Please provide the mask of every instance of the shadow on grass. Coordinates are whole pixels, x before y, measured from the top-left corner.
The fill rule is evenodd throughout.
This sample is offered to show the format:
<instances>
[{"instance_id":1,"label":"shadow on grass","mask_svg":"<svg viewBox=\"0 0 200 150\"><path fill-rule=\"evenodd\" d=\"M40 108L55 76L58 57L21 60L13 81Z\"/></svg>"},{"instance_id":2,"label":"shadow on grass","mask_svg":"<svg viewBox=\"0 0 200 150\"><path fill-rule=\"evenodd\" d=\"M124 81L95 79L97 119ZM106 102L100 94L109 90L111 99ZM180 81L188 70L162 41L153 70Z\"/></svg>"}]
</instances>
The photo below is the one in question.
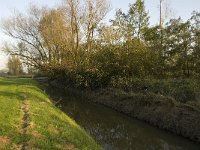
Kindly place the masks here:
<instances>
[{"instance_id":1,"label":"shadow on grass","mask_svg":"<svg viewBox=\"0 0 200 150\"><path fill-rule=\"evenodd\" d=\"M22 93L18 93L14 92L15 93L11 92L0 91L0 97L1 95L4 99L5 97L5 100L12 99L24 100L23 95L22 97Z\"/></svg>"},{"instance_id":2,"label":"shadow on grass","mask_svg":"<svg viewBox=\"0 0 200 150\"><path fill-rule=\"evenodd\" d=\"M12 86L27 85L32 85L34 81L33 81L29 79L9 79L3 78L1 79L0 77L0 86Z\"/></svg>"},{"instance_id":3,"label":"shadow on grass","mask_svg":"<svg viewBox=\"0 0 200 150\"><path fill-rule=\"evenodd\" d=\"M12 79L0 78L0 96L2 96L5 100L8 99L14 99L23 100L29 98L34 99L41 100L44 98L41 96L37 95L37 93L42 93L42 90L39 89L37 83L35 81L28 79ZM1 88L3 86L7 87L6 88L5 90L4 87L1 91ZM32 93L30 92L35 91L37 92Z\"/></svg>"}]
</instances>

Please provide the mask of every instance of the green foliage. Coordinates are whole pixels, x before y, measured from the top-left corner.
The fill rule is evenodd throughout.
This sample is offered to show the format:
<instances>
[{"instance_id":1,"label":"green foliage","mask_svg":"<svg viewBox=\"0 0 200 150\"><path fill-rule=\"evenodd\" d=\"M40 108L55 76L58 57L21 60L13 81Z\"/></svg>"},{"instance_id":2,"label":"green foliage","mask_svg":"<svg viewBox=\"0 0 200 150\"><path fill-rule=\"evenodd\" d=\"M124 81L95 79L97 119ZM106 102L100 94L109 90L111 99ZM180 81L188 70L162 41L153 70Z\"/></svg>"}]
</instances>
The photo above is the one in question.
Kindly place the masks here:
<instances>
[{"instance_id":1,"label":"green foliage","mask_svg":"<svg viewBox=\"0 0 200 150\"><path fill-rule=\"evenodd\" d=\"M112 86L116 88L125 89L123 90L132 92L141 93L152 93L174 98L176 101L185 103L189 101L197 101L199 98L199 92L200 88L198 84L200 82L197 80L189 80L175 79L159 80L151 79L153 80L147 79L142 79L144 80L133 78L113 78L112 82Z\"/></svg>"},{"instance_id":2,"label":"green foliage","mask_svg":"<svg viewBox=\"0 0 200 150\"><path fill-rule=\"evenodd\" d=\"M47 71L52 77L60 80L67 85L83 89L85 88L92 89L104 88L110 86L124 88L122 89L139 92L149 92L173 97L178 101L185 102L197 99L196 92L184 79L182 84L178 84L179 79L192 78L198 77L199 71L198 67L199 47L199 32L200 27L198 26L199 18L199 13L194 12L192 18L186 22L182 22L181 18L175 19L171 19L161 30L160 26L155 26L149 27L149 19L147 11L145 9L144 1L138 0L133 4L129 4L129 9L127 13L122 12L122 10L117 10L115 19L111 21L112 25L103 25L98 28L96 36L91 42L91 50L85 58L84 52L88 50L83 48L88 44L84 42L78 46L84 53L76 53L76 58L81 57L84 63L74 65L69 61L71 56L67 54L65 58L70 57L67 60L58 65L54 64L48 64L43 68L48 68ZM140 80L144 78L147 79L159 79L151 82L147 80ZM163 80L161 79L175 78L178 80Z\"/></svg>"},{"instance_id":3,"label":"green foliage","mask_svg":"<svg viewBox=\"0 0 200 150\"><path fill-rule=\"evenodd\" d=\"M116 12L116 17L115 19L111 21L116 28L117 28L119 32L123 33L122 39L125 40L130 40L134 38L137 38L138 40L143 39L143 30L147 27L149 23L149 19L148 14L145 9L144 1L140 0L137 0L134 4L130 4L129 6L129 10L127 14L123 13L120 9Z\"/></svg>"},{"instance_id":4,"label":"green foliage","mask_svg":"<svg viewBox=\"0 0 200 150\"><path fill-rule=\"evenodd\" d=\"M188 79L199 78L200 72L200 24L200 14L194 11L191 18L184 23L181 18L171 20L161 27L157 25L149 27L149 18L148 13L145 8L145 1L138 0L134 3L129 5L129 10L124 13L121 9L117 10L116 15L109 25L100 24L100 22L106 14L108 10L105 0L105 5L93 6L95 0L78 4L78 1L66 1L65 9L56 8L50 9L40 9L33 7L26 18L22 14L7 22L3 29L12 37L17 37L21 39L21 43L18 46L16 52L8 48L8 52L15 52L40 71L49 76L60 80L67 85L82 88L96 89L106 87L113 85L113 80L121 79L125 79L124 84L135 78L172 79ZM156 85L165 92L171 90L161 85ZM82 13L77 13L77 11L81 11L82 6L86 12ZM185 87L179 90L188 93L192 91L185 91ZM183 95L180 91L173 95ZM193 94L186 94L186 97L192 97ZM161 84L166 85L161 80ZM164 93L158 90L158 93Z\"/></svg>"}]
</instances>

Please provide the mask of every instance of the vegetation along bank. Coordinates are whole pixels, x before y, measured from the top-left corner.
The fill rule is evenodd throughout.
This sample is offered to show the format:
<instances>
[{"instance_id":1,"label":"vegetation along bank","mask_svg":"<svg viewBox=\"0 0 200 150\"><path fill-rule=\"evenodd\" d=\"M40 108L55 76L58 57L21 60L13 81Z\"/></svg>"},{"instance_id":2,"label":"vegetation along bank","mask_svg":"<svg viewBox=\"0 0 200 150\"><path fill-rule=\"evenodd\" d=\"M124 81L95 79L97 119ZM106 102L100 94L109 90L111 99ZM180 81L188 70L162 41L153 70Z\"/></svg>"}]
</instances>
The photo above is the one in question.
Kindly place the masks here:
<instances>
[{"instance_id":1,"label":"vegetation along bank","mask_svg":"<svg viewBox=\"0 0 200 150\"><path fill-rule=\"evenodd\" d=\"M83 90L75 88L71 88L70 86L61 86L58 81L51 82L51 86L52 85L63 89L64 87L67 92L91 101L105 105L130 116L145 121L162 129L170 131L174 133L188 138L196 142L200 143L200 115L199 86L198 81L184 80L145 80L133 79L126 84L121 82L121 80L117 82L108 88L104 88L96 90Z\"/></svg>"},{"instance_id":2,"label":"vegetation along bank","mask_svg":"<svg viewBox=\"0 0 200 150\"><path fill-rule=\"evenodd\" d=\"M2 49L11 56L8 65L10 74L17 74L21 72L20 63L15 68L20 68L14 71L12 66L20 59L25 65L29 74L38 74L47 75L52 79L59 80L58 87L73 87L78 95L78 89L91 100L105 105L132 116L146 121L159 127L189 138L198 142L200 141L200 132L199 93L199 89L197 80L200 76L200 28L199 24L200 20L200 12L194 11L188 20L177 18L163 19L164 13L162 7L165 4L160 0L160 24L150 25L149 14L145 6L146 1L140 0L136 0L135 3L129 5L128 11L124 12L120 9L116 10L115 17L110 20L110 23L103 22L110 9L110 3L106 0L87 0L83 2L71 0L65 0L58 6L47 8L32 5L28 8L27 13L17 13L3 21L1 27L5 34L16 41L11 44L7 43L3 44Z\"/></svg>"}]
</instances>

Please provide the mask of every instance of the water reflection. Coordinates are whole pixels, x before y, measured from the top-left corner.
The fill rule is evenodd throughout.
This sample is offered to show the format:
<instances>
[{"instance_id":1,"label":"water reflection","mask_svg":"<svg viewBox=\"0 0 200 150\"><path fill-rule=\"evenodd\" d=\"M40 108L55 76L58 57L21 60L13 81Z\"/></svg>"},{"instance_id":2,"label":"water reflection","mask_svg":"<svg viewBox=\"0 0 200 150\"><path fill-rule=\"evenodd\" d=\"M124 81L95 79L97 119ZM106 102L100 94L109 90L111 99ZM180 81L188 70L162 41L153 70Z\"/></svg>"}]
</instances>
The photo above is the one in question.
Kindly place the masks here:
<instances>
[{"instance_id":1,"label":"water reflection","mask_svg":"<svg viewBox=\"0 0 200 150\"><path fill-rule=\"evenodd\" d=\"M124 115L105 107L95 104L83 101L73 97L74 96L69 96L53 89L48 89L48 92L52 97L55 101L61 100L60 103L61 108L65 113L71 117L89 133L98 143L102 145L105 150L200 150L200 145L197 145L190 141L181 137L172 134L158 129L149 125L145 123L128 117Z\"/></svg>"}]
</instances>

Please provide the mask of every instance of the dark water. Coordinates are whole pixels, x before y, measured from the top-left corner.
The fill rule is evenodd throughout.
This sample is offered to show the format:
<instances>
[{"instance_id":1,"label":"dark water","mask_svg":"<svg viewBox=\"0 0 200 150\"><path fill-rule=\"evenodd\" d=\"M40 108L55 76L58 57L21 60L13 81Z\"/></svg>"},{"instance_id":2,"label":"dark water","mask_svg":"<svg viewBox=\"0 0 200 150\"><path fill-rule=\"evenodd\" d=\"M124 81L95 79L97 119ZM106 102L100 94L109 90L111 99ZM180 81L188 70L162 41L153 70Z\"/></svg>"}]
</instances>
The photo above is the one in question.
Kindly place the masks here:
<instances>
[{"instance_id":1,"label":"dark water","mask_svg":"<svg viewBox=\"0 0 200 150\"><path fill-rule=\"evenodd\" d=\"M126 116L113 110L100 105L84 101L79 99L72 96L68 96L62 93L55 89L50 89L50 87L47 91L51 96L54 101L60 101L59 106L63 111L77 122L81 126L106 150L200 150L200 145L197 145L190 141L186 139L156 128L149 125L143 122Z\"/></svg>"}]
</instances>

